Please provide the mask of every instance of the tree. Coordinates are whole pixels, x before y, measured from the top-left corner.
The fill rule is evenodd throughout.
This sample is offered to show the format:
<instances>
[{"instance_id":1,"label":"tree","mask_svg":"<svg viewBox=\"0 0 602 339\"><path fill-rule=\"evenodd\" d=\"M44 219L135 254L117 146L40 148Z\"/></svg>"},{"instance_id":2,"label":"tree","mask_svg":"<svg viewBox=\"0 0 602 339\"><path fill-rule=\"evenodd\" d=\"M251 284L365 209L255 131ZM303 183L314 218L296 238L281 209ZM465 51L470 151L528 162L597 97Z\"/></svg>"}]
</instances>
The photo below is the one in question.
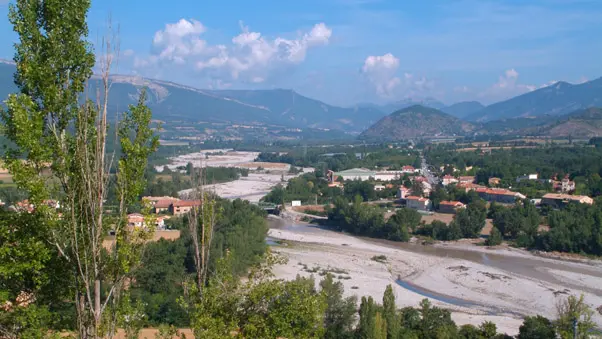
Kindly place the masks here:
<instances>
[{"instance_id":1,"label":"tree","mask_svg":"<svg viewBox=\"0 0 602 339\"><path fill-rule=\"evenodd\" d=\"M320 283L321 293L326 302L326 308L324 318L324 330L325 328L324 339L352 338L353 331L353 326L355 322L356 306L357 298L353 296L343 299L344 287L340 281L335 282L332 274L328 273L324 279Z\"/></svg>"},{"instance_id":2,"label":"tree","mask_svg":"<svg viewBox=\"0 0 602 339\"><path fill-rule=\"evenodd\" d=\"M574 322L577 322L577 338L581 338L585 339L589 337L590 332L595 328L595 324L592 320L593 312L585 302L583 294L578 298L572 295L563 301L557 304L557 311L558 317L555 322L555 325L558 332L563 339L568 339L573 338Z\"/></svg>"},{"instance_id":3,"label":"tree","mask_svg":"<svg viewBox=\"0 0 602 339\"><path fill-rule=\"evenodd\" d=\"M386 339L388 338L387 327L387 323L386 319L382 316L380 312L376 312L376 313L374 321L374 331L370 337L372 339Z\"/></svg>"},{"instance_id":4,"label":"tree","mask_svg":"<svg viewBox=\"0 0 602 339\"><path fill-rule=\"evenodd\" d=\"M525 317L522 325L520 326L519 331L518 339L542 339L555 338L556 336L555 329L553 323L548 319L542 316L538 315L531 317Z\"/></svg>"},{"instance_id":5,"label":"tree","mask_svg":"<svg viewBox=\"0 0 602 339\"><path fill-rule=\"evenodd\" d=\"M52 243L69 264L72 274L79 336L83 338L96 338L114 330L121 291L132 268L138 264L142 246L149 233L145 230L130 231L127 227L127 207L137 199L144 186L144 176L148 155L158 147L158 141L149 127L152 112L145 106L144 91L136 105L123 115L117 129L121 155L117 163L115 173L119 202L118 212L115 218L104 217L104 207L112 162L105 152L107 148L109 73L114 55L118 52L114 44L114 35L103 41L104 57L99 60L102 80L94 83L100 86L95 105L90 101L81 104L80 99L96 61L87 38L86 16L91 3L87 0L60 1L56 0L36 1L18 0L10 8L9 18L19 37L15 58L17 65L15 82L21 93L10 95L0 115L5 134L11 144L6 153L5 162L15 181L28 195L37 212L45 215L45 221L49 224L47 241ZM116 247L104 256L102 243L110 228L114 228ZM51 208L46 202L51 199L60 201L61 208ZM101 283L107 287L107 293L101 293Z\"/></svg>"},{"instance_id":6,"label":"tree","mask_svg":"<svg viewBox=\"0 0 602 339\"><path fill-rule=\"evenodd\" d=\"M395 302L395 296L392 287L389 283L387 286L383 296L383 317L386 322L387 326L387 338L392 339L397 338L399 333L400 327L400 321L399 317L397 313L397 308Z\"/></svg>"},{"instance_id":7,"label":"tree","mask_svg":"<svg viewBox=\"0 0 602 339\"><path fill-rule=\"evenodd\" d=\"M418 181L413 181L413 182L410 189L412 193L412 195L422 197L424 193L422 183Z\"/></svg>"},{"instance_id":8,"label":"tree","mask_svg":"<svg viewBox=\"0 0 602 339\"><path fill-rule=\"evenodd\" d=\"M356 330L359 338L364 339L371 339L376 330L375 318L377 311L377 306L372 298L373 297L362 297L359 312L359 324Z\"/></svg>"},{"instance_id":9,"label":"tree","mask_svg":"<svg viewBox=\"0 0 602 339\"><path fill-rule=\"evenodd\" d=\"M486 241L486 245L489 246L496 246L502 243L503 238L502 237L501 232L496 228L498 227L493 227L491 233L487 239Z\"/></svg>"},{"instance_id":10,"label":"tree","mask_svg":"<svg viewBox=\"0 0 602 339\"><path fill-rule=\"evenodd\" d=\"M455 215L453 220L450 225L450 227L458 227L462 234L462 237L469 238L476 238L479 236L482 229L485 225L486 217L486 211L483 205L477 204L470 204L467 208L460 211Z\"/></svg>"},{"instance_id":11,"label":"tree","mask_svg":"<svg viewBox=\"0 0 602 339\"><path fill-rule=\"evenodd\" d=\"M402 208L397 210L395 214L389 218L386 223L381 236L387 239L397 241L408 241L410 237L409 230L415 230L418 225L419 225L421 218L420 214L415 210L407 208Z\"/></svg>"}]
</instances>

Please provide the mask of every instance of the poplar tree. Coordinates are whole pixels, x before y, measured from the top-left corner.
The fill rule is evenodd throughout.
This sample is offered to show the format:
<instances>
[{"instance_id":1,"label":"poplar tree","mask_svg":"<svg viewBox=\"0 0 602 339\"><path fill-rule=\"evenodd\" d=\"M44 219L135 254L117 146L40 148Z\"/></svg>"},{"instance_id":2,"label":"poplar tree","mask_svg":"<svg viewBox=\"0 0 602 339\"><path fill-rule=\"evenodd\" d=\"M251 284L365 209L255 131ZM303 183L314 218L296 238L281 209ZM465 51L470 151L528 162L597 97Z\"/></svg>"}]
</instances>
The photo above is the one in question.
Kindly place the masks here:
<instances>
[{"instance_id":1,"label":"poplar tree","mask_svg":"<svg viewBox=\"0 0 602 339\"><path fill-rule=\"evenodd\" d=\"M115 43L115 35L111 35L99 45L105 55L98 61L87 38L88 29L86 18L90 5L90 0L18 0L10 5L9 18L20 40L15 45L16 74L14 79L20 93L10 95L1 113L2 129L10 144L6 151L5 162L16 184L27 193L36 213L42 217L47 231L45 240L57 249L56 253L66 261L72 282L73 300L77 313L76 327L80 338L97 338L115 332L121 293L131 271L139 262L141 249L152 230L151 221L147 220L148 229L130 230L127 226L127 207L136 201L144 186L144 174L148 155L156 149L158 141L150 128L151 112L145 105L144 92L140 97L138 104L119 117L115 128L121 155L116 159L106 152L108 139L108 101L110 85L109 73L113 58L119 53ZM113 217L106 216L104 204L110 179L116 182L119 205ZM100 80L92 80L99 84L95 102L85 99L86 89L95 65L101 69ZM114 245L106 254L102 244L111 229L115 234Z\"/></svg>"}]
</instances>

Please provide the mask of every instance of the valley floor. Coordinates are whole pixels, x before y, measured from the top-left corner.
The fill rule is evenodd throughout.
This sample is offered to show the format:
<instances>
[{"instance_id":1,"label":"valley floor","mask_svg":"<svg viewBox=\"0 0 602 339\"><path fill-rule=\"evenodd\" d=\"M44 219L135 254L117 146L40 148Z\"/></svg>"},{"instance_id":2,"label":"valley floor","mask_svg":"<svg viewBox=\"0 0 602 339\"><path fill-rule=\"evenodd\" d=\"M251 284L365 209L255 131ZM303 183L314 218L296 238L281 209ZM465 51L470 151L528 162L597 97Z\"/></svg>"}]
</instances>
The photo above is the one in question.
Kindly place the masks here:
<instances>
[{"instance_id":1,"label":"valley floor","mask_svg":"<svg viewBox=\"0 0 602 339\"><path fill-rule=\"evenodd\" d=\"M459 324L471 324L478 325L484 321L491 321L497 324L498 330L512 335L516 334L524 316L540 314L549 318L556 318L556 304L571 294L584 294L586 301L594 310L602 305L602 270L599 262L594 266L582 263L572 263L536 257L525 251L504 249L487 249L464 243L449 245L425 246L417 244L402 244L355 237L309 225L294 225L280 220L269 232L270 237L287 241L281 246L275 246L272 250L288 257L288 263L273 268L277 278L294 279L296 275L307 276L314 275L317 281L327 272L332 272L344 285L346 295L371 296L380 302L386 286L392 283L399 307L416 306L423 298L428 297L434 305L452 310L452 317ZM598 313L593 317L598 326L602 328L602 315ZM386 260L376 261L376 256L385 256Z\"/></svg>"}]
</instances>

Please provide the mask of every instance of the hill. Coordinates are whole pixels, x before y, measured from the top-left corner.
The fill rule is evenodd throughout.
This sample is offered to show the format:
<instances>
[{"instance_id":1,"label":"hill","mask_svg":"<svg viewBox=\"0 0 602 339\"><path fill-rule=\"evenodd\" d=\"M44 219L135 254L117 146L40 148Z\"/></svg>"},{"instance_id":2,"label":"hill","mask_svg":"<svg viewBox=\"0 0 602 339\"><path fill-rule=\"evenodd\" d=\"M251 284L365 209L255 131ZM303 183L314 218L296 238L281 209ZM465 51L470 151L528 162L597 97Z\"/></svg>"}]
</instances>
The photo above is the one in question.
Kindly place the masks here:
<instances>
[{"instance_id":1,"label":"hill","mask_svg":"<svg viewBox=\"0 0 602 339\"><path fill-rule=\"evenodd\" d=\"M432 136L447 136L462 135L473 130L474 126L472 124L464 122L450 115L433 108L426 107L419 105L416 105L397 111L383 118L360 135L361 138L370 139L393 140L400 140L418 138Z\"/></svg>"},{"instance_id":2,"label":"hill","mask_svg":"<svg viewBox=\"0 0 602 339\"><path fill-rule=\"evenodd\" d=\"M590 108L576 111L556 121L539 127L524 129L519 133L526 135L530 135L547 136L555 138L563 137L584 138L598 137L602 136L602 108Z\"/></svg>"},{"instance_id":3,"label":"hill","mask_svg":"<svg viewBox=\"0 0 602 339\"><path fill-rule=\"evenodd\" d=\"M458 118L462 119L469 115L474 113L486 107L479 102L475 101L463 101L465 102L460 102L441 108L442 111Z\"/></svg>"},{"instance_id":4,"label":"hill","mask_svg":"<svg viewBox=\"0 0 602 339\"><path fill-rule=\"evenodd\" d=\"M380 106L380 110L389 113L395 112L409 107L417 105L438 109L442 109L446 105L441 102L433 98L427 97L428 98L420 99L408 98L395 102Z\"/></svg>"},{"instance_id":5,"label":"hill","mask_svg":"<svg viewBox=\"0 0 602 339\"><path fill-rule=\"evenodd\" d=\"M129 104L135 103L142 88L148 88L148 105L153 112L153 117L157 119L235 123L258 123L303 128L325 128L359 132L383 117L384 113L376 108L359 106L350 108L346 108L329 105L320 101L308 98L291 90L280 89L268 90L204 90L171 82L132 76L115 75L110 78L113 82L110 93L110 108L115 112L125 110ZM0 63L0 100L4 100L7 95L16 91L13 81L15 65L7 63ZM100 80L94 77L89 83L89 93L95 93Z\"/></svg>"},{"instance_id":6,"label":"hill","mask_svg":"<svg viewBox=\"0 0 602 339\"><path fill-rule=\"evenodd\" d=\"M533 117L547 115L559 116L573 112L577 110L591 107L602 106L602 77L595 80L580 84L573 85L566 82L558 82L552 85L497 103L491 105L466 117L467 121L482 121L482 122L494 120L521 117Z\"/></svg>"}]
</instances>

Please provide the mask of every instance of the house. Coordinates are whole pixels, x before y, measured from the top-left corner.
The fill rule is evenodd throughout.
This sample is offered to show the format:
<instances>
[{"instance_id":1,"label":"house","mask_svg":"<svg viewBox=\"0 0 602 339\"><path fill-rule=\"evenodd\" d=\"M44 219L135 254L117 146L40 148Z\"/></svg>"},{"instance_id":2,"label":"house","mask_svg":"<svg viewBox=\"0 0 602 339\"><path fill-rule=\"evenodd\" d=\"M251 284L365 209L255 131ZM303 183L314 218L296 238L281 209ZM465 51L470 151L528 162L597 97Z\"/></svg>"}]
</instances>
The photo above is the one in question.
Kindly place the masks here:
<instances>
[{"instance_id":1,"label":"house","mask_svg":"<svg viewBox=\"0 0 602 339\"><path fill-rule=\"evenodd\" d=\"M457 201L441 201L439 204L439 212L442 213L447 213L454 214L456 213L458 209L466 208L465 204L461 202Z\"/></svg>"},{"instance_id":2,"label":"house","mask_svg":"<svg viewBox=\"0 0 602 339\"><path fill-rule=\"evenodd\" d=\"M127 216L128 220L128 226L132 228L137 228L144 227L145 225L144 215L137 213L132 213ZM164 229L165 225L164 221L167 217L155 217L154 220L154 226L158 229Z\"/></svg>"},{"instance_id":3,"label":"house","mask_svg":"<svg viewBox=\"0 0 602 339\"><path fill-rule=\"evenodd\" d=\"M476 178L475 176L461 176L459 177L458 178L458 182L461 183L467 183L471 184L475 182Z\"/></svg>"},{"instance_id":4,"label":"house","mask_svg":"<svg viewBox=\"0 0 602 339\"><path fill-rule=\"evenodd\" d=\"M405 173L409 174L418 173L420 170L413 167L414 166L407 165L402 167L402 172Z\"/></svg>"},{"instance_id":5,"label":"house","mask_svg":"<svg viewBox=\"0 0 602 339\"><path fill-rule=\"evenodd\" d=\"M463 190L466 192L468 192L472 190L481 189L485 189L486 187L484 186L472 183L460 183L456 185L456 188Z\"/></svg>"},{"instance_id":6,"label":"house","mask_svg":"<svg viewBox=\"0 0 602 339\"><path fill-rule=\"evenodd\" d=\"M298 207L302 205L301 201L299 200L294 200L292 201L291 202L291 207Z\"/></svg>"},{"instance_id":7,"label":"house","mask_svg":"<svg viewBox=\"0 0 602 339\"><path fill-rule=\"evenodd\" d=\"M376 172L367 169L359 168L352 169L346 170L339 172L335 172L334 175L336 181L338 178L342 178L344 180L358 180L363 181L368 180L376 177Z\"/></svg>"},{"instance_id":8,"label":"house","mask_svg":"<svg viewBox=\"0 0 602 339\"><path fill-rule=\"evenodd\" d=\"M519 183L522 181L529 180L538 180L538 174L530 174L526 175L520 176L516 178L516 182Z\"/></svg>"},{"instance_id":9,"label":"house","mask_svg":"<svg viewBox=\"0 0 602 339\"><path fill-rule=\"evenodd\" d=\"M488 179L488 185L492 187L499 186L501 182L501 179L496 177L492 177Z\"/></svg>"},{"instance_id":10,"label":"house","mask_svg":"<svg viewBox=\"0 0 602 339\"><path fill-rule=\"evenodd\" d=\"M374 190L377 191L383 191L385 188L385 186L383 185L374 185Z\"/></svg>"},{"instance_id":11,"label":"house","mask_svg":"<svg viewBox=\"0 0 602 339\"><path fill-rule=\"evenodd\" d=\"M458 183L458 179L450 175L445 175L442 179L442 185L445 186L452 184Z\"/></svg>"},{"instance_id":12,"label":"house","mask_svg":"<svg viewBox=\"0 0 602 339\"><path fill-rule=\"evenodd\" d=\"M157 214L161 214L168 213L171 205L174 201L178 201L176 200L160 200L156 202L155 202L153 206L154 213Z\"/></svg>"},{"instance_id":13,"label":"house","mask_svg":"<svg viewBox=\"0 0 602 339\"><path fill-rule=\"evenodd\" d=\"M565 178L558 182L553 182L553 186L556 191L561 191L559 192L566 193L573 192L575 189L575 182L570 180L569 178Z\"/></svg>"},{"instance_id":14,"label":"house","mask_svg":"<svg viewBox=\"0 0 602 339\"><path fill-rule=\"evenodd\" d=\"M485 200L490 202L494 202L510 204L514 203L520 199L526 199L526 196L522 194L505 189L493 188L479 188L475 190L480 197Z\"/></svg>"},{"instance_id":15,"label":"house","mask_svg":"<svg viewBox=\"0 0 602 339\"><path fill-rule=\"evenodd\" d=\"M579 195L573 195L552 193L548 193L542 197L541 204L544 205L550 206L554 208L562 208L572 203L582 203L591 205L595 202L591 197Z\"/></svg>"},{"instance_id":16,"label":"house","mask_svg":"<svg viewBox=\"0 0 602 339\"><path fill-rule=\"evenodd\" d=\"M409 190L406 188L402 186L401 186L398 191L397 194L397 198L400 199L406 199L406 197L408 194Z\"/></svg>"},{"instance_id":17,"label":"house","mask_svg":"<svg viewBox=\"0 0 602 339\"><path fill-rule=\"evenodd\" d=\"M416 210L427 211L431 209L431 201L427 198L420 197L416 196L410 196L406 197L406 206L409 208L415 209Z\"/></svg>"},{"instance_id":18,"label":"house","mask_svg":"<svg viewBox=\"0 0 602 339\"><path fill-rule=\"evenodd\" d=\"M200 206L201 202L198 200L177 200L179 201L175 201L170 205L169 212L175 216L180 216L185 214L189 212L195 207Z\"/></svg>"}]
</instances>

